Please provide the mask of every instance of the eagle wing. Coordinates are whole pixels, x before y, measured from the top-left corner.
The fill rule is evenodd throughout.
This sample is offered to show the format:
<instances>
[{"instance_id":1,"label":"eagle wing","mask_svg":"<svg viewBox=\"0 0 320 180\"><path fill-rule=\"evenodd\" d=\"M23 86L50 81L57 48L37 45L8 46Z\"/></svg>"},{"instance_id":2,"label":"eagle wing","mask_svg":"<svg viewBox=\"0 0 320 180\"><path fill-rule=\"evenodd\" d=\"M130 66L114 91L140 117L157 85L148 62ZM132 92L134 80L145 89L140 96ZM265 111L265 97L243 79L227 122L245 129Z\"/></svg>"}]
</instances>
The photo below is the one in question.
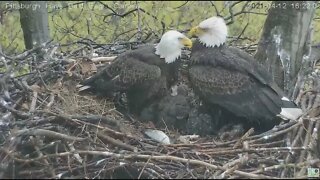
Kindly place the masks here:
<instances>
[{"instance_id":1,"label":"eagle wing","mask_svg":"<svg viewBox=\"0 0 320 180\"><path fill-rule=\"evenodd\" d=\"M225 63L219 64L221 65L223 64L227 66L226 68L230 67L235 68L239 70L244 73L245 73L253 78L262 85L268 86L269 89L275 93L279 95L277 96L283 97L285 96L284 92L279 87L273 80L271 75L261 64L257 63L255 59L250 55L246 52L238 48L230 47L226 48L225 48L223 53L227 59Z\"/></svg>"},{"instance_id":2,"label":"eagle wing","mask_svg":"<svg viewBox=\"0 0 320 180\"><path fill-rule=\"evenodd\" d=\"M205 101L220 105L236 114L245 116L250 119L258 118L265 119L269 119L277 115L279 115L287 119L295 119L301 115L302 111L293 102L286 98L284 93L273 80L270 74L247 53L239 49L225 46L213 49L204 47L200 42L196 43L192 52L190 61L191 63L189 71L191 82L198 93Z\"/></svg>"},{"instance_id":3,"label":"eagle wing","mask_svg":"<svg viewBox=\"0 0 320 180\"><path fill-rule=\"evenodd\" d=\"M112 64L106 67L101 71L81 84L91 86L99 91L123 91L128 89L134 86L150 80L155 80L161 76L161 70L158 66L145 63L136 58L127 56L119 56Z\"/></svg>"},{"instance_id":4,"label":"eagle wing","mask_svg":"<svg viewBox=\"0 0 320 180\"><path fill-rule=\"evenodd\" d=\"M245 116L251 119L261 117L261 119L265 119L266 117L273 118L275 114L279 114L281 103L278 98L270 88L263 86L253 78L244 73L220 67L221 66L193 65L189 70L190 80L196 92L207 102L219 105L227 109L240 116Z\"/></svg>"}]
</instances>

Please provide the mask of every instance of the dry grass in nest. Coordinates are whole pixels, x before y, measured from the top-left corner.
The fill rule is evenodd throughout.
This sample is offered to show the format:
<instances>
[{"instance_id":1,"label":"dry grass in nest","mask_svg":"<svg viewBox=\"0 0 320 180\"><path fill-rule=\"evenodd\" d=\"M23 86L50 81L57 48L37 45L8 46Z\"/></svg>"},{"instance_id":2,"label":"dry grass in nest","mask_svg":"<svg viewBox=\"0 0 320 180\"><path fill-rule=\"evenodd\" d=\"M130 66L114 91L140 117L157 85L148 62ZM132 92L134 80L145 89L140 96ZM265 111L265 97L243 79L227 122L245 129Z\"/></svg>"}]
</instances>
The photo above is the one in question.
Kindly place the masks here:
<instances>
[{"instance_id":1,"label":"dry grass in nest","mask_svg":"<svg viewBox=\"0 0 320 180\"><path fill-rule=\"evenodd\" d=\"M85 115L90 114L103 115L107 115L120 116L119 112L116 111L115 106L112 99L103 97L105 98L98 97L93 94L79 94L77 91L75 84L77 83L71 80L69 80L62 83L61 87L57 90L56 85L56 83L49 86L49 89L52 88L56 89L55 92L57 99L59 99L53 106L53 108L63 110L64 113L69 114L76 114Z\"/></svg>"},{"instance_id":2,"label":"dry grass in nest","mask_svg":"<svg viewBox=\"0 0 320 180\"><path fill-rule=\"evenodd\" d=\"M59 104L56 105L63 109L64 109L65 113L72 114L91 114L104 115L109 114L111 113L114 108L115 110L114 104L110 99L102 98L98 98L94 96L86 95L80 95L77 93L72 92L68 93L67 92L63 92L60 94L60 98L63 99Z\"/></svg>"}]
</instances>

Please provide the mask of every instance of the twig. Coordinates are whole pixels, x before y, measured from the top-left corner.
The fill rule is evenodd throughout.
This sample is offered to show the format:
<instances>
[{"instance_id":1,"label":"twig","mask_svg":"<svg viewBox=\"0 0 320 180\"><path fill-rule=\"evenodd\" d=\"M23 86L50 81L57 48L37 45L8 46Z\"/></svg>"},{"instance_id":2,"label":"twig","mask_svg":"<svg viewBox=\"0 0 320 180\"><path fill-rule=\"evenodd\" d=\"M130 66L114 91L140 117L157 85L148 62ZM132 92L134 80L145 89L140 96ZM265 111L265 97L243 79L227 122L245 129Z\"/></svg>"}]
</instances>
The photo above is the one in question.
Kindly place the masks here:
<instances>
[{"instance_id":1,"label":"twig","mask_svg":"<svg viewBox=\"0 0 320 180\"><path fill-rule=\"evenodd\" d=\"M109 14L104 17L104 22L105 20L105 18L109 16L118 16L122 18L123 18L128 15L138 10L137 8L130 10L122 14L120 14L118 13L106 4L100 1L98 2L108 9L112 11L113 12Z\"/></svg>"},{"instance_id":2,"label":"twig","mask_svg":"<svg viewBox=\"0 0 320 180\"><path fill-rule=\"evenodd\" d=\"M104 127L97 125L89 123L85 123L88 125L90 125L103 130L104 131L108 131L106 132L111 133L116 136L121 137L126 137L132 139L137 140L137 138L128 134L125 134L114 130L107 127ZM74 121L83 123L83 121L75 119L74 120Z\"/></svg>"},{"instance_id":3,"label":"twig","mask_svg":"<svg viewBox=\"0 0 320 180\"><path fill-rule=\"evenodd\" d=\"M43 153L41 152L39 147L38 146L36 140L37 142L37 138L30 137L30 138L34 145L36 151L38 155L38 157L42 157L43 155ZM53 177L57 176L54 174L56 174L53 168L49 163L47 159L43 159L42 161L43 161L45 165L49 167L50 173L52 177Z\"/></svg>"},{"instance_id":4,"label":"twig","mask_svg":"<svg viewBox=\"0 0 320 180\"><path fill-rule=\"evenodd\" d=\"M257 139L263 137L267 135L272 134L281 130L287 129L288 128L298 123L295 121L289 121L289 122L279 125L276 126L272 129L268 131L261 134L251 136L247 139Z\"/></svg>"},{"instance_id":5,"label":"twig","mask_svg":"<svg viewBox=\"0 0 320 180\"><path fill-rule=\"evenodd\" d=\"M120 122L111 118L110 116L105 116L107 117L96 115L69 115L71 116L66 116L71 118L74 119L78 119L83 121L92 122L98 122L103 121L101 122L108 123L110 125L118 127L120 127ZM62 115L65 116L67 115Z\"/></svg>"},{"instance_id":6,"label":"twig","mask_svg":"<svg viewBox=\"0 0 320 180\"><path fill-rule=\"evenodd\" d=\"M218 151L214 149L215 150L208 149L210 150L199 150L199 152L204 153L211 155L220 155L233 154L246 152L250 153L257 152L278 152L282 151L287 152L291 152L299 150L299 151L306 150L310 150L310 148L306 147L273 147L271 148L256 148L246 149L242 149L226 150Z\"/></svg>"},{"instance_id":7,"label":"twig","mask_svg":"<svg viewBox=\"0 0 320 180\"><path fill-rule=\"evenodd\" d=\"M75 153L74 156L76 160L80 163L83 163L83 160L78 153ZM71 151L76 151L76 150L73 145L74 144L71 144L67 143L67 144Z\"/></svg>"},{"instance_id":8,"label":"twig","mask_svg":"<svg viewBox=\"0 0 320 180\"><path fill-rule=\"evenodd\" d=\"M189 2L187 1L186 0L183 4L177 7L172 8L174 9L178 9L184 6Z\"/></svg>"},{"instance_id":9,"label":"twig","mask_svg":"<svg viewBox=\"0 0 320 180\"><path fill-rule=\"evenodd\" d=\"M250 172L254 174L259 173L270 171L278 169L281 169L290 167L297 168L301 168L305 166L308 166L316 164L320 162L320 159L313 159L315 160L305 161L307 162L302 162L297 164L297 163L280 164L279 164L268 167L266 167Z\"/></svg>"},{"instance_id":10,"label":"twig","mask_svg":"<svg viewBox=\"0 0 320 180\"><path fill-rule=\"evenodd\" d=\"M237 37L236 39L230 42L231 43L240 39L242 35L243 35L249 24L248 22L243 29Z\"/></svg>"},{"instance_id":11,"label":"twig","mask_svg":"<svg viewBox=\"0 0 320 180\"><path fill-rule=\"evenodd\" d=\"M271 133L273 134L264 135L264 136L260 138L255 140L252 140L248 143L253 143L258 141L262 141L269 140L278 136L286 133L297 127L301 125L302 122L300 120L299 122L286 129L275 132Z\"/></svg>"},{"instance_id":12,"label":"twig","mask_svg":"<svg viewBox=\"0 0 320 180\"><path fill-rule=\"evenodd\" d=\"M303 131L303 127L299 127L299 130L296 137L293 141L291 145L291 147L292 147L296 146L298 141L302 135ZM292 156L291 152L289 153L288 153L285 159L285 163L287 164L291 162L291 158ZM281 173L281 178L284 178L287 173L288 169L286 167Z\"/></svg>"},{"instance_id":13,"label":"twig","mask_svg":"<svg viewBox=\"0 0 320 180\"><path fill-rule=\"evenodd\" d=\"M119 126L119 122L111 118L95 115L66 115L61 113L59 114L55 113L51 111L45 110L38 110L34 112L37 113L43 113L55 116L60 117L67 120L79 119L79 120L91 122L98 122L102 121L109 124L117 127Z\"/></svg>"},{"instance_id":14,"label":"twig","mask_svg":"<svg viewBox=\"0 0 320 180\"><path fill-rule=\"evenodd\" d=\"M62 139L72 141L82 141L86 140L86 138L72 137L74 136L67 135L52 131L43 129L26 129L24 130L20 130L13 132L17 135L15 136L27 135L44 136L49 136L47 137Z\"/></svg>"},{"instance_id":15,"label":"twig","mask_svg":"<svg viewBox=\"0 0 320 180\"><path fill-rule=\"evenodd\" d=\"M255 144L249 145L252 147L263 147L261 146L265 147L269 147L270 145L270 147L283 144L285 143L285 140L280 140L278 141L273 141L269 143Z\"/></svg>"},{"instance_id":16,"label":"twig","mask_svg":"<svg viewBox=\"0 0 320 180\"><path fill-rule=\"evenodd\" d=\"M29 112L33 112L36 108L36 104L38 95L38 92L37 91L33 91L33 94L32 98L33 96L32 101L30 107Z\"/></svg>"},{"instance_id":17,"label":"twig","mask_svg":"<svg viewBox=\"0 0 320 180\"><path fill-rule=\"evenodd\" d=\"M1 96L0 99L0 107L7 109L7 110L16 115L20 117L26 119L24 118L29 118L31 114L29 113L27 113L20 111L17 110L8 106L7 103L6 104L4 100Z\"/></svg>"},{"instance_id":18,"label":"twig","mask_svg":"<svg viewBox=\"0 0 320 180\"><path fill-rule=\"evenodd\" d=\"M307 129L303 144L303 146L307 147L309 145L311 136L312 135L312 131L314 126L314 122L313 121L309 121L308 129ZM305 157L306 151L302 151L299 158L299 162L302 162L303 161Z\"/></svg>"},{"instance_id":19,"label":"twig","mask_svg":"<svg viewBox=\"0 0 320 180\"><path fill-rule=\"evenodd\" d=\"M135 152L139 151L138 150L137 148L130 145L124 143L111 137L101 133L102 132L98 132L97 136L98 134L98 138L99 137L103 139L108 141L108 142L113 144L119 147L121 147L128 150Z\"/></svg>"},{"instance_id":20,"label":"twig","mask_svg":"<svg viewBox=\"0 0 320 180\"><path fill-rule=\"evenodd\" d=\"M102 62L109 62L114 60L117 56L112 56L110 57L100 57L92 58L91 61L95 63Z\"/></svg>"},{"instance_id":21,"label":"twig","mask_svg":"<svg viewBox=\"0 0 320 180\"><path fill-rule=\"evenodd\" d=\"M149 162L151 158L150 157L144 165L138 177L138 179L140 179L143 172L149 163Z\"/></svg>"},{"instance_id":22,"label":"twig","mask_svg":"<svg viewBox=\"0 0 320 180\"><path fill-rule=\"evenodd\" d=\"M238 13L233 13L233 7L238 4L244 1L239 1L235 2L229 6L229 10L230 16L229 16L225 18L224 17L225 21L228 21L230 18L231 20L225 24L229 25L232 24L234 21L234 17L239 15L245 12L245 9L250 1L246 1L244 5L242 7L241 11L237 12Z\"/></svg>"},{"instance_id":23,"label":"twig","mask_svg":"<svg viewBox=\"0 0 320 180\"><path fill-rule=\"evenodd\" d=\"M254 133L254 129L252 128L248 130L238 141L234 144L233 149L238 148L239 145L243 143L241 142L245 141L243 140L249 137L250 135Z\"/></svg>"},{"instance_id":24,"label":"twig","mask_svg":"<svg viewBox=\"0 0 320 180\"><path fill-rule=\"evenodd\" d=\"M310 141L309 146L314 152L320 154L320 149L317 149L317 144L320 148L320 139L319 141L320 135L319 136L320 132L320 121L319 118L316 122L315 126L313 130L312 137Z\"/></svg>"},{"instance_id":25,"label":"twig","mask_svg":"<svg viewBox=\"0 0 320 180\"><path fill-rule=\"evenodd\" d=\"M0 51L0 55L1 55L6 58L12 60L22 60L24 59L33 53L37 51L42 49L51 43L54 40L51 40L35 47L32 49L26 51L21 54L18 55L13 57L12 56L8 56L4 54Z\"/></svg>"},{"instance_id":26,"label":"twig","mask_svg":"<svg viewBox=\"0 0 320 180\"><path fill-rule=\"evenodd\" d=\"M93 155L97 155L109 157L112 157L120 159L143 159L148 160L146 159L159 160L164 160L175 161L184 163L188 163L194 165L198 165L208 167L206 168L218 169L226 171L228 169L222 168L224 167L214 165L203 161L191 159L187 159L173 156L161 156L139 155L128 155L118 154L110 152L96 151L79 151L75 152L73 151L54 154L45 155L41 157L29 159L22 159L14 157L11 153L6 150L2 149L2 151L6 152L10 157L16 161L27 163L29 163L37 161L45 158L56 157L68 156L73 154L75 153ZM271 176L259 175L245 172L237 170L236 170L232 173L249 178L262 178L275 179Z\"/></svg>"},{"instance_id":27,"label":"twig","mask_svg":"<svg viewBox=\"0 0 320 180\"><path fill-rule=\"evenodd\" d=\"M140 41L141 41L142 37L141 21L140 8L139 3L138 5L138 1L136 1L137 14L138 18L138 35L137 40Z\"/></svg>"},{"instance_id":28,"label":"twig","mask_svg":"<svg viewBox=\"0 0 320 180\"><path fill-rule=\"evenodd\" d=\"M223 165L223 168L228 169L231 167L235 167L237 164L241 164L248 161L248 157L249 158L247 154L243 156L242 156L239 158L233 161L226 163L228 164ZM223 171L219 170L214 173L214 177L219 177L223 178L223 175L221 174L222 172ZM223 173L226 174L226 172Z\"/></svg>"},{"instance_id":29,"label":"twig","mask_svg":"<svg viewBox=\"0 0 320 180\"><path fill-rule=\"evenodd\" d=\"M50 93L49 101L47 105L46 106L47 109L51 109L49 108L53 105L54 101L54 97L55 97L54 93Z\"/></svg>"},{"instance_id":30,"label":"twig","mask_svg":"<svg viewBox=\"0 0 320 180\"><path fill-rule=\"evenodd\" d=\"M216 16L221 16L220 13L219 13L217 8L215 4L213 3L215 2L210 1L211 5L213 6L215 10Z\"/></svg>"}]
</instances>

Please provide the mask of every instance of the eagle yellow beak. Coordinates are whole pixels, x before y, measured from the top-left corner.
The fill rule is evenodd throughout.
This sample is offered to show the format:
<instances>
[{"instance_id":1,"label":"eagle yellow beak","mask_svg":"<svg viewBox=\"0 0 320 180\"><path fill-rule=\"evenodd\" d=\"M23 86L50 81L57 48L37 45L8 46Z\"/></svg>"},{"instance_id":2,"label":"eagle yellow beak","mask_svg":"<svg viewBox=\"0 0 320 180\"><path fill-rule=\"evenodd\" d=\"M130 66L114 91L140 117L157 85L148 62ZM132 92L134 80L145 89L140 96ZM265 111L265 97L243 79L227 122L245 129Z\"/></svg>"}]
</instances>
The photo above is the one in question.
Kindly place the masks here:
<instances>
[{"instance_id":1,"label":"eagle yellow beak","mask_svg":"<svg viewBox=\"0 0 320 180\"><path fill-rule=\"evenodd\" d=\"M197 36L202 35L205 31L198 26L196 26L192 28L191 29L188 34L189 37L199 37Z\"/></svg>"},{"instance_id":2,"label":"eagle yellow beak","mask_svg":"<svg viewBox=\"0 0 320 180\"><path fill-rule=\"evenodd\" d=\"M181 43L186 47L188 48L192 48L192 41L188 38L186 37L181 39Z\"/></svg>"}]
</instances>

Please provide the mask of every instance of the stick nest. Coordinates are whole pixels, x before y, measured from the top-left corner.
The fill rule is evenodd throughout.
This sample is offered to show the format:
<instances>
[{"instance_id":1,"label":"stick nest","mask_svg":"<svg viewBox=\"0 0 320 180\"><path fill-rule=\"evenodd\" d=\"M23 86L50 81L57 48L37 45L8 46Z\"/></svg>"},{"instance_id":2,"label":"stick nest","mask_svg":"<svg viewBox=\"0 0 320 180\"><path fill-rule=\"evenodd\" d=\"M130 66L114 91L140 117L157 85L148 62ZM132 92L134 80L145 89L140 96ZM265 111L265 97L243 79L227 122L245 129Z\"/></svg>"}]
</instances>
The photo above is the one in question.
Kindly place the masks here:
<instances>
[{"instance_id":1,"label":"stick nest","mask_svg":"<svg viewBox=\"0 0 320 180\"><path fill-rule=\"evenodd\" d=\"M136 47L138 44L104 45L85 45L71 52L63 53L60 46L47 43L15 56L9 56L2 54L2 65L7 70L0 76L1 94L0 99L1 117L0 156L1 160L0 173L0 178L166 178L298 178L307 178L307 168L320 168L320 144L319 140L320 112L319 103L320 95L317 89L312 89L312 83L307 87L300 88L297 103L307 112L299 120L280 124L264 134L253 135L251 129L239 138L230 140L222 140L218 137L189 137L188 141L167 145L159 144L147 138L142 132L148 126L134 119L129 120L116 110L112 99L103 99L90 95L80 95L76 89L76 85L83 79L99 69L100 65L108 63L118 54L130 48ZM314 71L313 75L300 78L307 82L312 82L319 78L318 71ZM20 73L27 67L28 73ZM175 132L166 131L170 134Z\"/></svg>"}]
</instances>

